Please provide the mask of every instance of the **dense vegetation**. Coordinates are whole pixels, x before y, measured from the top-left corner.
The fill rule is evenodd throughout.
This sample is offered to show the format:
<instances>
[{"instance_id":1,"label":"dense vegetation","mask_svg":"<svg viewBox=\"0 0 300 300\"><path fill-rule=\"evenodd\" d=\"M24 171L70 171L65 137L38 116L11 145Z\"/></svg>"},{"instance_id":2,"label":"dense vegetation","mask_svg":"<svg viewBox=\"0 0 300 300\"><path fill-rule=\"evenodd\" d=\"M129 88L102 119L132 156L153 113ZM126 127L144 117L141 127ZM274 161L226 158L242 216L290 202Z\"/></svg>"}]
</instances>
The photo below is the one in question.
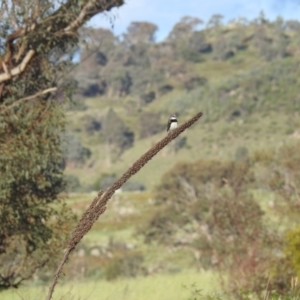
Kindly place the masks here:
<instances>
[{"instance_id":1,"label":"dense vegetation","mask_svg":"<svg viewBox=\"0 0 300 300\"><path fill-rule=\"evenodd\" d=\"M156 190L156 204L160 206L159 212L142 228L140 232L148 243L158 242L168 247L177 249L181 248L190 249L194 255L200 269L218 269L223 274L230 277L229 288L238 297L241 290L254 292L260 298L266 289L265 283L269 280L269 289L279 292L286 292L290 287L290 282L286 279L297 275L299 264L296 253L298 245L299 223L298 219L299 211L298 187L300 183L299 170L299 143L292 146L285 146L273 152L263 153L259 151L250 156L240 156L234 161L202 160L191 163L181 163L165 174ZM254 197L257 193L269 195L273 200L271 208L262 207L262 199ZM272 216L287 224L279 230L278 223L270 221Z\"/></svg>"},{"instance_id":2,"label":"dense vegetation","mask_svg":"<svg viewBox=\"0 0 300 300\"><path fill-rule=\"evenodd\" d=\"M124 1L106 1L105 5L90 1L81 2L70 0L58 2L52 1L19 1L2 0L1 4L0 17L0 266L0 290L18 286L25 280L29 279L40 270L53 267L64 246L67 237L74 222L74 215L69 208L62 204L60 194L64 189L63 171L65 166L62 145L65 122L65 113L59 100L70 96L70 82L62 80L72 65L72 57L78 47L79 40L78 29L94 15L113 7L122 5Z\"/></svg>"}]
</instances>

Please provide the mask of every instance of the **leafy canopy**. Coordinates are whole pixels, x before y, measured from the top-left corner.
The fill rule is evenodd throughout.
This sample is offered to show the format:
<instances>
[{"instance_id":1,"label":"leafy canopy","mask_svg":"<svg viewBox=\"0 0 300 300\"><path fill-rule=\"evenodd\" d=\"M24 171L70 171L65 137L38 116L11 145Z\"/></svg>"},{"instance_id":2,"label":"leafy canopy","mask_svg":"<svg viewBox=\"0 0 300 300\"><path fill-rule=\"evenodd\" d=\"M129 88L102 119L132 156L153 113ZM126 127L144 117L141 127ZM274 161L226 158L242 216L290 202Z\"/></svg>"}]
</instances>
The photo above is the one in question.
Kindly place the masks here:
<instances>
[{"instance_id":1,"label":"leafy canopy","mask_svg":"<svg viewBox=\"0 0 300 300\"><path fill-rule=\"evenodd\" d=\"M57 1L28 0L24 1L5 0L0 3L0 290L13 286L17 287L22 281L31 277L39 268L53 264L63 248L65 239L72 223L73 216L65 207L59 204L59 194L64 187L63 174L63 155L61 147L61 134L64 130L65 118L60 102L69 93L69 89L72 85L63 81L64 75L72 65L71 59L78 47L78 31L92 16L123 4L122 0L99 1L95 0L79 1L75 0Z\"/></svg>"}]
</instances>

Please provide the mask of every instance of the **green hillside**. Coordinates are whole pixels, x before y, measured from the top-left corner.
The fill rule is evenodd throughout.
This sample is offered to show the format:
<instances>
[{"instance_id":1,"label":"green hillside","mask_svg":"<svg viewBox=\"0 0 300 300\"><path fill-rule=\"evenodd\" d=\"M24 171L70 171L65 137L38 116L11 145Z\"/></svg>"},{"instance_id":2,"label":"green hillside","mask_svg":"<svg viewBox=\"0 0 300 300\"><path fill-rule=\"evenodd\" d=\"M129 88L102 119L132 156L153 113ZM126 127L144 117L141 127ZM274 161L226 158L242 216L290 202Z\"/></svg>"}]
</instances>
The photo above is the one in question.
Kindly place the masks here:
<instances>
[{"instance_id":1,"label":"green hillside","mask_svg":"<svg viewBox=\"0 0 300 300\"><path fill-rule=\"evenodd\" d=\"M299 90L300 36L297 21L284 21L280 18L271 23L262 16L248 23L239 22L227 24L220 24L212 17L213 22L203 30L196 30L197 18L183 18L173 29L168 39L159 43L153 42L154 25L146 22L136 22L131 25L125 38L120 40L107 30L100 29L96 30L86 29L93 38L99 41L100 46L96 43L82 50L81 61L73 76L79 88L74 98L74 104L68 108L68 137L67 142L72 150L68 155L66 171L73 183L73 190L82 191L98 190L105 176L119 176L141 155L166 134L166 122L171 114L176 113L180 124L200 110L204 113L202 119L157 156L131 180L149 189L158 184L162 175L180 161L192 161L205 157L234 158L238 149L244 147L250 152L255 149L274 148L298 138L300 98ZM109 110L113 110L113 118L107 122ZM79 184L74 176L80 180Z\"/></svg>"}]
</instances>

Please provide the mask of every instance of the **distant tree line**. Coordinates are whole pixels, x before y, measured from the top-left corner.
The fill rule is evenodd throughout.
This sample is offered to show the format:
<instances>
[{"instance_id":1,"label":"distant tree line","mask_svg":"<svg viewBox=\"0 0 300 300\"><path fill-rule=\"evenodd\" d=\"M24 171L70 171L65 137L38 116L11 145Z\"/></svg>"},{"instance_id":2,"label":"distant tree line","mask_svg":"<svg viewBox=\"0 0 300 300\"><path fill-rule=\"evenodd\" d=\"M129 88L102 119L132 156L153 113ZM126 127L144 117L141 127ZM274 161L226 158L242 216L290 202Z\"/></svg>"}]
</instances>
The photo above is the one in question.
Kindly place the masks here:
<instances>
[{"instance_id":1,"label":"distant tree line","mask_svg":"<svg viewBox=\"0 0 300 300\"><path fill-rule=\"evenodd\" d=\"M131 95L139 97L142 105L146 105L162 94L168 92L177 86L189 91L204 84L208 81L195 70L195 63L200 63L209 60L218 60L225 61L235 56L239 52L250 48L267 61L298 54L300 45L299 21L295 20L284 21L280 16L273 22L267 20L262 12L257 18L251 21L242 18L223 24L221 15L213 15L205 25L202 20L196 17L186 16L176 23L166 39L161 42L155 42L155 34L158 29L157 25L149 22L132 22L125 33L119 37L115 36L110 30L101 28L83 28L82 33L83 42L80 51L80 64L73 77L78 83L80 93L84 96L106 95L110 97L120 97Z\"/></svg>"}]
</instances>

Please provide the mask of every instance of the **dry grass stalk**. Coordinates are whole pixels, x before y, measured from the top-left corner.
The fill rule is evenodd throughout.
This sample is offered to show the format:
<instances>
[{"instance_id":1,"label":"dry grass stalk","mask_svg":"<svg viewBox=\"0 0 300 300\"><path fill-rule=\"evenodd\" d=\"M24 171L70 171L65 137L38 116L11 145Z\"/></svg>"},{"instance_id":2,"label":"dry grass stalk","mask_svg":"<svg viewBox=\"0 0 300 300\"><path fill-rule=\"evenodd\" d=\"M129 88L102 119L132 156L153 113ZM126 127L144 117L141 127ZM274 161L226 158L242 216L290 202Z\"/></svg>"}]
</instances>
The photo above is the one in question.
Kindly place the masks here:
<instances>
[{"instance_id":1,"label":"dry grass stalk","mask_svg":"<svg viewBox=\"0 0 300 300\"><path fill-rule=\"evenodd\" d=\"M85 235L91 228L100 215L104 213L106 209L106 205L117 189L119 189L129 178L135 174L162 149L180 134L196 122L202 115L201 111L192 118L171 132L143 155L105 192L104 191L100 191L89 207L82 216L72 234L71 238L68 243L66 251L56 271L52 282L49 288L49 292L46 299L50 300L54 291L55 286L57 283L60 273L70 254Z\"/></svg>"}]
</instances>

